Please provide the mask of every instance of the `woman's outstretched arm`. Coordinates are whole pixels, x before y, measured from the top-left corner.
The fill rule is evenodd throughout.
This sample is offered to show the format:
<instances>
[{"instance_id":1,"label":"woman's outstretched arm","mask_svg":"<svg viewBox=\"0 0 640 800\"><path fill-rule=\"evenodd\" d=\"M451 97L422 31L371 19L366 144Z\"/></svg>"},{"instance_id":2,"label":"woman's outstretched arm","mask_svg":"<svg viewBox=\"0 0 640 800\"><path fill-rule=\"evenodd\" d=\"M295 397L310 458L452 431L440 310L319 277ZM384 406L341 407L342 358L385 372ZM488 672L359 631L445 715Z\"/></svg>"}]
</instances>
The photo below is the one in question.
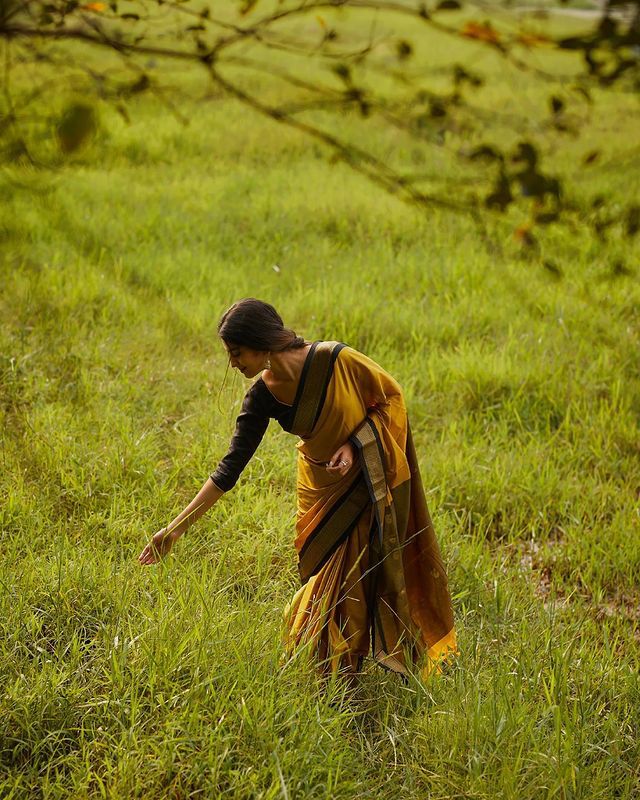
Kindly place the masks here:
<instances>
[{"instance_id":1,"label":"woman's outstretched arm","mask_svg":"<svg viewBox=\"0 0 640 800\"><path fill-rule=\"evenodd\" d=\"M191 502L172 521L168 526L155 533L150 542L145 546L138 559L141 565L148 565L156 563L170 552L174 542L178 540L192 523L198 519L215 504L224 492L209 478L203 485Z\"/></svg>"}]
</instances>

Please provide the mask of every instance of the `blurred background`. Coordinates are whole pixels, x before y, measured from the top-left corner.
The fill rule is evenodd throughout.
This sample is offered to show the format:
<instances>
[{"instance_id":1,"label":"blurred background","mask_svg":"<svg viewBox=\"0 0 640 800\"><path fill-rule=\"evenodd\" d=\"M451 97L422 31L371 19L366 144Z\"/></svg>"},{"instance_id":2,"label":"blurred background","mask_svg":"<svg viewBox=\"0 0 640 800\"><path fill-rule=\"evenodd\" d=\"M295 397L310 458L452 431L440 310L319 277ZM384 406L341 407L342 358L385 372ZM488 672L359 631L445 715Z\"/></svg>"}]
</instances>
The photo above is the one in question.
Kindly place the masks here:
<instances>
[{"instance_id":1,"label":"blurred background","mask_svg":"<svg viewBox=\"0 0 640 800\"><path fill-rule=\"evenodd\" d=\"M101 2L0 0L0 405L3 469L0 474L0 678L0 793L3 797L342 798L634 798L640 790L638 739L640 614L639 455L640 6L636 3L404 2L252 2ZM273 425L235 490L184 537L161 566L142 570L136 557L151 535L181 511L225 453L247 383L231 373L215 329L222 311L245 295L272 302L292 328L309 339L338 339L368 354L396 377L405 391L427 496L449 572L462 651L456 665L427 684L402 684L370 662L356 697L344 698L339 685L322 693L308 664L281 661L280 613L298 585L293 536L295 509L295 440Z\"/></svg>"}]
</instances>

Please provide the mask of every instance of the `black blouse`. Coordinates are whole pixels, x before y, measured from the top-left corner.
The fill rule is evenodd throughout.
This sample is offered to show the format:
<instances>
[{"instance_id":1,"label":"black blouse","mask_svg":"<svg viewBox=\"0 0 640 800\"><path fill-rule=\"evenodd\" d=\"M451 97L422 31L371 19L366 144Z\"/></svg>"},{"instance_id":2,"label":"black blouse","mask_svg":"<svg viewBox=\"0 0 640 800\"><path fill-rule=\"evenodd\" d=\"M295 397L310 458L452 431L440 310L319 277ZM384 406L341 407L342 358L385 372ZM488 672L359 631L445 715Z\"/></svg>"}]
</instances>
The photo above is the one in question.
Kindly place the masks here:
<instances>
[{"instance_id":1,"label":"black blouse","mask_svg":"<svg viewBox=\"0 0 640 800\"><path fill-rule=\"evenodd\" d=\"M303 366L293 405L290 406L277 400L270 391L261 377L250 388L245 395L228 452L220 462L211 478L217 487L225 492L234 487L241 473L254 454L263 437L271 418L276 420L285 431L292 432L297 409L316 348L320 341L313 341L307 354ZM341 343L332 351L332 363L345 345ZM318 409L318 416L324 403L326 384Z\"/></svg>"},{"instance_id":2,"label":"black blouse","mask_svg":"<svg viewBox=\"0 0 640 800\"><path fill-rule=\"evenodd\" d=\"M236 421L236 428L231 440L227 454L222 460L211 477L216 486L226 493L235 486L242 471L247 465L260 444L271 419L276 419L285 431L292 423L292 407L280 402L269 391L265 382L260 377L245 395L240 412Z\"/></svg>"},{"instance_id":3,"label":"black blouse","mask_svg":"<svg viewBox=\"0 0 640 800\"><path fill-rule=\"evenodd\" d=\"M293 407L278 401L269 390L261 377L251 387L245 395L228 452L220 462L211 477L216 486L224 492L228 491L234 487L241 473L254 454L263 437L271 418L276 419L284 430L289 430L293 422Z\"/></svg>"}]
</instances>

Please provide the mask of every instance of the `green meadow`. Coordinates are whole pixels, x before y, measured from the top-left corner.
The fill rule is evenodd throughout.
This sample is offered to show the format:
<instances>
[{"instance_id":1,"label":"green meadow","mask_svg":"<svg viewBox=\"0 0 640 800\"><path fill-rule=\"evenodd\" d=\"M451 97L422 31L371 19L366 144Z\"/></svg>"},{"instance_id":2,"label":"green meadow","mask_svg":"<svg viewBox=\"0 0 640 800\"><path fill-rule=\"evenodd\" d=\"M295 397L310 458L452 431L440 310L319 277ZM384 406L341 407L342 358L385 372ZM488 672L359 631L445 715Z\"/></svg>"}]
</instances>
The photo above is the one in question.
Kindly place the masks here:
<instances>
[{"instance_id":1,"label":"green meadow","mask_svg":"<svg viewBox=\"0 0 640 800\"><path fill-rule=\"evenodd\" d=\"M539 249L527 254L512 233L529 218L523 201L490 224L489 246L470 217L436 208L421 211L378 189L298 132L266 120L182 65L171 76L171 100L188 124L151 93L128 102L129 121L98 100L99 130L91 143L46 175L13 167L3 172L0 205L0 546L0 798L23 798L367 798L629 800L640 795L640 432L640 328L639 245L614 224L602 241L580 223L541 231ZM305 338L342 340L373 357L404 386L428 501L449 572L461 655L441 676L405 684L367 660L362 682L351 695L338 683L320 687L306 659L282 660L281 611L298 586L293 534L295 511L295 439L273 424L236 488L182 538L162 565L141 568L136 558L151 536L185 506L224 455L247 383L228 369L215 327L224 308L245 295L268 300ZM381 15L382 28L423 44L432 67L459 60L491 78L472 98L488 111L480 128L451 130L442 149L348 112L338 119L339 130L391 162L424 171L429 190L457 195L471 169L453 155L465 145L531 139L545 155L545 169L568 180L570 202L580 209L600 195L617 208L640 196L638 95L615 89L597 92L594 106L581 102L569 85L578 62L542 48L531 55L538 65L568 76L561 86L577 135L549 133L548 84L511 69L478 42L458 43ZM267 98L287 89L257 73L247 84ZM61 107L82 90L59 85L46 100ZM473 166L479 192L490 185L490 172ZM527 129L514 131L510 114L525 111ZM562 19L553 24L580 31L585 21ZM582 159L594 149L601 155L587 168ZM13 83L27 85L27 68Z\"/></svg>"}]
</instances>

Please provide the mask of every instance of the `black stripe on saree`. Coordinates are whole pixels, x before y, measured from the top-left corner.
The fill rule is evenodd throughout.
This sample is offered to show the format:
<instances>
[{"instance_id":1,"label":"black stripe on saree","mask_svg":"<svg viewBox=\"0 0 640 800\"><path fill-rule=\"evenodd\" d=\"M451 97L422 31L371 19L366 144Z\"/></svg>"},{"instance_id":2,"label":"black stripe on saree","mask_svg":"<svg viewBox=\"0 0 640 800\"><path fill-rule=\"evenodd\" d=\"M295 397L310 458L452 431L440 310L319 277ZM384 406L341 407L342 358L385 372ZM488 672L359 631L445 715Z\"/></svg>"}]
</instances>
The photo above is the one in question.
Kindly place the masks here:
<instances>
[{"instance_id":1,"label":"black stripe on saree","mask_svg":"<svg viewBox=\"0 0 640 800\"><path fill-rule=\"evenodd\" d=\"M333 373L334 364L340 352L346 345L342 343L338 343L333 349L331 353L331 357L329 365L328 374L323 387L318 406L313 422L311 430L315 427L321 412L324 406L329 383Z\"/></svg>"},{"instance_id":2,"label":"black stripe on saree","mask_svg":"<svg viewBox=\"0 0 640 800\"><path fill-rule=\"evenodd\" d=\"M386 500L387 492L386 476L384 470L385 460L384 453L375 424L368 416L357 430L353 433L349 440L354 446L358 452L362 470L370 495L371 500L375 507L377 520L381 536L384 523L384 504Z\"/></svg>"},{"instance_id":3,"label":"black stripe on saree","mask_svg":"<svg viewBox=\"0 0 640 800\"><path fill-rule=\"evenodd\" d=\"M360 473L354 482L345 493L334 505L306 541L300 550L298 566L302 584L306 583L312 575L316 574L327 561L338 546L352 531L360 516L370 502L369 491Z\"/></svg>"},{"instance_id":4,"label":"black stripe on saree","mask_svg":"<svg viewBox=\"0 0 640 800\"><path fill-rule=\"evenodd\" d=\"M369 498L375 510L375 515L369 537L369 554L370 590L367 598L367 602L370 624L371 648L372 656L375 657L376 649L376 634L380 639L383 651L388 652L388 648L384 633L384 628L377 600L378 587L384 554L383 542L385 519L385 506L387 494L387 485L385 471L385 456L376 426L368 416L349 439L359 453L362 474L369 493Z\"/></svg>"},{"instance_id":5,"label":"black stripe on saree","mask_svg":"<svg viewBox=\"0 0 640 800\"><path fill-rule=\"evenodd\" d=\"M345 345L334 342L315 342L305 362L293 408L293 419L290 431L298 435L302 438L306 438L310 435L318 420L324 404L329 384L333 374L333 367L340 351Z\"/></svg>"}]
</instances>

